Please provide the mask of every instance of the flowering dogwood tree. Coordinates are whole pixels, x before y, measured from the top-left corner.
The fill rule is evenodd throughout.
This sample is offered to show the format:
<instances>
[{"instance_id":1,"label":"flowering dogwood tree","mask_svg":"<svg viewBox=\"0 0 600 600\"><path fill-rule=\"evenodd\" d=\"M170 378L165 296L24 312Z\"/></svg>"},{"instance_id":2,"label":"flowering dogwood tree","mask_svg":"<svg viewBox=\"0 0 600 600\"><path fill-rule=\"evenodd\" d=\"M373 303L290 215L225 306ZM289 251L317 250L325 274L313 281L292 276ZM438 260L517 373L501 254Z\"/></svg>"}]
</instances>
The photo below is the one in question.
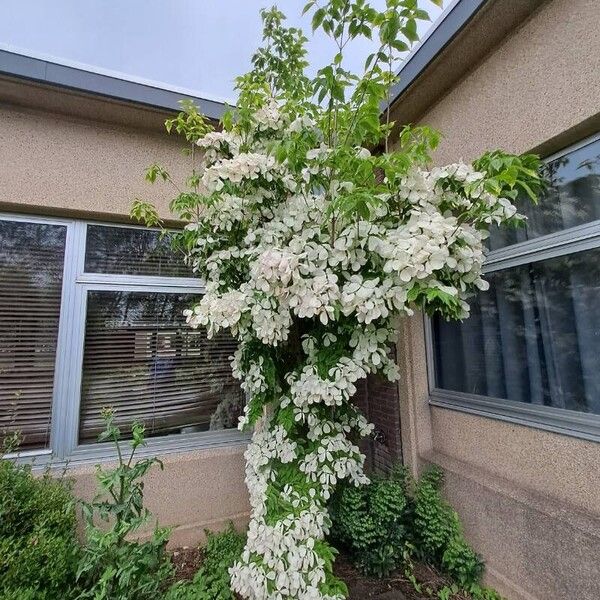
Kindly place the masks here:
<instances>
[{"instance_id":1,"label":"flowering dogwood tree","mask_svg":"<svg viewBox=\"0 0 600 600\"><path fill-rule=\"evenodd\" d=\"M336 42L338 54L311 79L306 75L305 38L300 30L284 27L282 14L276 8L263 12L265 45L254 54L252 71L237 80L238 105L226 114L219 129L214 131L191 104L166 127L186 136L194 168L185 188L172 202L173 212L188 223L177 239L193 269L206 281L206 294L185 313L191 327L206 327L210 335L228 329L240 343L232 367L249 399L239 427L254 429L246 455L246 478L252 509L246 548L231 572L232 589L249 600L342 600L346 594L345 586L331 572L335 553L325 540L330 522L326 505L338 482L368 483L357 442L373 430L351 401L358 381L374 372L395 381L399 372L388 350L395 337L394 319L418 309L456 320L468 316L468 295L488 287L481 275L485 239L491 225L516 225L521 221L513 202L520 192L535 198L540 186L537 158L492 152L471 163L428 168L439 136L425 127L394 127L387 107L397 59L416 39L416 21L428 17L415 0L388 0L382 13L363 0L330 0L321 5L311 0L304 9L312 14L314 28L320 28ZM380 48L368 57L361 77L345 70L343 56L346 46L361 35L379 40ZM138 201L131 214L154 225L160 222L155 210ZM147 179L173 182L165 168L155 165L148 170Z\"/></svg>"}]
</instances>

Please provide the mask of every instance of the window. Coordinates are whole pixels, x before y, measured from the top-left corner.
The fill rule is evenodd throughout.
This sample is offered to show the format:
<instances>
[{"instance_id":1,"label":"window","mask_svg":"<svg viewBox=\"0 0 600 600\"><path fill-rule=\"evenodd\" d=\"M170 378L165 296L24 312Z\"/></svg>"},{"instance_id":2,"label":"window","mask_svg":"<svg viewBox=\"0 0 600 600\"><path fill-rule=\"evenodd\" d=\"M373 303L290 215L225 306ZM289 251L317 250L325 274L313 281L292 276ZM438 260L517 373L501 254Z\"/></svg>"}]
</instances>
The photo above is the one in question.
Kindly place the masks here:
<instances>
[{"instance_id":1,"label":"window","mask_svg":"<svg viewBox=\"0 0 600 600\"><path fill-rule=\"evenodd\" d=\"M0 221L0 437L6 432L18 431L22 438L22 447L28 449L49 449L55 364L58 333L66 232L66 226L20 221Z\"/></svg>"},{"instance_id":2,"label":"window","mask_svg":"<svg viewBox=\"0 0 600 600\"><path fill-rule=\"evenodd\" d=\"M600 137L596 137L549 159L545 167L550 186L537 206L524 202L519 209L528 215L527 226L519 231L493 231L485 268L491 288L472 297L470 318L461 323L451 323L435 317L429 324L429 351L431 366L432 403L485 413L594 439L600 439L600 370L596 361L600 351L600 165Z\"/></svg>"},{"instance_id":3,"label":"window","mask_svg":"<svg viewBox=\"0 0 600 600\"><path fill-rule=\"evenodd\" d=\"M235 340L224 333L208 340L204 331L187 327L182 311L197 302L203 291L202 284L171 248L169 240L155 231L141 228L0 216L0 420L0 435L17 430L22 436L21 452L51 454L58 459L83 460L109 452L105 445L96 443L102 427L102 408L113 407L117 422L126 430L136 420L144 422L150 439L149 450L166 451L244 439L234 430L245 400L238 382L233 379L229 359L235 350Z\"/></svg>"},{"instance_id":4,"label":"window","mask_svg":"<svg viewBox=\"0 0 600 600\"><path fill-rule=\"evenodd\" d=\"M189 294L118 291L88 291L80 416L79 439L80 443L94 443L103 427L101 413L103 407L112 406L115 410L117 424L128 428L135 419L145 421L148 437L235 427L244 404L239 384L232 377L229 360L235 349L233 339L223 333L209 342L204 331L189 328L182 317L182 311L199 299Z\"/></svg>"},{"instance_id":5,"label":"window","mask_svg":"<svg viewBox=\"0 0 600 600\"><path fill-rule=\"evenodd\" d=\"M85 258L85 272L131 275L146 275L176 277L193 277L192 271L184 264L183 256L178 256L171 248L167 237L163 237L153 230L139 228L113 227L102 225L88 225Z\"/></svg>"}]
</instances>

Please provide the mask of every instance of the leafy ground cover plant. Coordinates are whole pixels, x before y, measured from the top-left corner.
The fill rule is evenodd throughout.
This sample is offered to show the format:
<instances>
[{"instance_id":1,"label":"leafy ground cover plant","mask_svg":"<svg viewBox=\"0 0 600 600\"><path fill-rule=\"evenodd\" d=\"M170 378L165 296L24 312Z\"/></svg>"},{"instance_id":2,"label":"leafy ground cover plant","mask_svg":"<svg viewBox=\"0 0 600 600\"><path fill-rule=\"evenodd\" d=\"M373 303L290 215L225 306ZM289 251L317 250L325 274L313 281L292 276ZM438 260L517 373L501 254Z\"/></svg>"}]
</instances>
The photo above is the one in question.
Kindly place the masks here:
<instances>
[{"instance_id":1,"label":"leafy ground cover plant","mask_svg":"<svg viewBox=\"0 0 600 600\"><path fill-rule=\"evenodd\" d=\"M416 483L411 481L404 469L396 467L389 476L376 476L371 484L359 487L345 485L340 487L332 500L330 512L332 519L331 537L335 544L345 549L356 566L365 574L383 577L401 567L418 590L422 590L412 572L413 559L417 559L435 566L452 579L454 584L442 587L437 593L440 600L447 600L455 595L467 591L473 599L490 600L501 600L497 593L481 584L484 567L482 560L466 541L457 512L442 498L443 471L437 467L431 467Z\"/></svg>"},{"instance_id":2,"label":"leafy ground cover plant","mask_svg":"<svg viewBox=\"0 0 600 600\"><path fill-rule=\"evenodd\" d=\"M98 440L113 442L119 461L115 468L107 469L98 464L96 475L100 492L92 502L82 504L86 530L86 538L76 577L82 590L78 598L100 600L153 600L160 597L172 572L172 567L165 547L171 530L156 526L149 541L142 542L131 538L149 521L151 516L143 504L144 476L155 465L162 467L162 463L156 458L135 459L136 452L144 443L144 426L136 422L132 427L130 449L126 457L123 453L120 429L115 425L112 411L104 411L105 429Z\"/></svg>"},{"instance_id":3,"label":"leafy ground cover plant","mask_svg":"<svg viewBox=\"0 0 600 600\"><path fill-rule=\"evenodd\" d=\"M191 582L179 582L173 585L165 596L165 600L236 600L230 587L230 577L229 570L240 557L246 541L246 536L236 531L231 524L225 531L217 533L206 531L207 540L203 552L203 560L201 566Z\"/></svg>"},{"instance_id":4,"label":"leafy ground cover plant","mask_svg":"<svg viewBox=\"0 0 600 600\"><path fill-rule=\"evenodd\" d=\"M500 600L500 596L495 591L480 585L484 569L484 565L481 559L465 539L459 517L455 510L443 499L441 491L444 477L441 468L433 467L421 477L415 488L413 503L413 515L412 534L414 550L417 556L438 566L455 580L459 588L467 591L475 598L485 600Z\"/></svg>"},{"instance_id":5,"label":"leafy ground cover plant","mask_svg":"<svg viewBox=\"0 0 600 600\"><path fill-rule=\"evenodd\" d=\"M70 483L65 477L52 478L49 471L40 476L34 476L31 464L20 464L5 457L18 446L16 438L10 438L5 443L0 455L0 598L19 600L51 600L70 597L74 588L79 549L76 533L76 511Z\"/></svg>"},{"instance_id":6,"label":"leafy ground cover plant","mask_svg":"<svg viewBox=\"0 0 600 600\"><path fill-rule=\"evenodd\" d=\"M309 1L305 8L314 26L330 37L336 49L334 59L308 78L304 34L296 28L285 28L283 15L275 8L263 12L264 44L252 58L252 70L237 80L238 104L224 115L218 132L189 103L178 117L167 121L167 131L179 133L187 143L192 173L180 186L163 166L153 164L146 174L148 181L166 181L178 191L170 206L178 219L188 222L183 232L173 238L207 287L202 300L185 312L191 327L206 327L209 335L228 328L239 344L232 366L249 398L240 427L255 429L246 456L246 478L252 511L245 551L231 570L232 589L249 600L342 600L346 594L345 586L333 574L334 551L325 538L330 526L327 504L339 481L365 484L364 458L356 442L373 430L351 401L357 381L376 371L395 381L399 371L387 351L395 335L395 319L417 309L453 320L467 317L469 294L489 287L481 277L485 240L491 225L517 225L522 222L513 203L519 192L535 197L541 186L538 157L489 152L472 163L431 168L431 156L440 136L426 127L395 128L390 119L389 100L398 58L416 39L417 20L428 17L416 0L386 0L383 11L363 0ZM344 49L360 37L377 40L376 51L367 57L363 74L357 75L344 68ZM157 210L138 200L131 215L153 225L161 224ZM388 103L383 119L379 107Z\"/></svg>"},{"instance_id":7,"label":"leafy ground cover plant","mask_svg":"<svg viewBox=\"0 0 600 600\"><path fill-rule=\"evenodd\" d=\"M368 485L358 487L354 486L342 485L334 496L330 505L330 513L332 520L331 539L340 547L346 549L356 566L365 574L384 578L401 564L408 535L408 524L409 499L406 488L407 477L402 469L396 468L389 477L378 476Z\"/></svg>"}]
</instances>

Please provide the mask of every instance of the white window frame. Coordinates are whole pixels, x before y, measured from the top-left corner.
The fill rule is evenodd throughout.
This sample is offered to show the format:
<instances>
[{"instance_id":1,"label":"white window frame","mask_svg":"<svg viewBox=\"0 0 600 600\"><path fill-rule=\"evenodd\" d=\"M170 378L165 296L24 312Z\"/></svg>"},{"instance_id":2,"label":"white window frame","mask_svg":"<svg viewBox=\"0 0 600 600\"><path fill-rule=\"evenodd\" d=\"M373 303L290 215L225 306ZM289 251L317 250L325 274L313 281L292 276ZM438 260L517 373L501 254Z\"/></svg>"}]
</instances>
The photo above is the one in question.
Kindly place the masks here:
<instances>
[{"instance_id":1,"label":"white window frame","mask_svg":"<svg viewBox=\"0 0 600 600\"><path fill-rule=\"evenodd\" d=\"M148 230L142 226L25 215L2 212L0 220L25 222L66 226L65 252L59 324L56 350L49 448L28 450L15 453L14 457L35 460L35 464L43 466L50 463L54 465L86 463L114 459L116 454L111 443L79 444L79 417L88 291L100 290L113 291L130 291L168 293L202 293L206 290L203 282L198 278L124 275L85 272L84 266L88 225ZM140 455L166 454L227 445L247 444L249 436L235 429L167 435L155 438L147 438L147 445L137 450Z\"/></svg>"},{"instance_id":2,"label":"white window frame","mask_svg":"<svg viewBox=\"0 0 600 600\"><path fill-rule=\"evenodd\" d=\"M593 441L600 442L600 415L591 414L552 407L536 405L487 396L453 391L437 387L435 377L433 332L430 318L424 316L427 372L430 405L446 408L487 417ZM483 269L483 273L490 273L600 247L600 219L588 223L504 247L490 252L487 257ZM600 139L600 133L567 147L543 160L547 163Z\"/></svg>"}]
</instances>

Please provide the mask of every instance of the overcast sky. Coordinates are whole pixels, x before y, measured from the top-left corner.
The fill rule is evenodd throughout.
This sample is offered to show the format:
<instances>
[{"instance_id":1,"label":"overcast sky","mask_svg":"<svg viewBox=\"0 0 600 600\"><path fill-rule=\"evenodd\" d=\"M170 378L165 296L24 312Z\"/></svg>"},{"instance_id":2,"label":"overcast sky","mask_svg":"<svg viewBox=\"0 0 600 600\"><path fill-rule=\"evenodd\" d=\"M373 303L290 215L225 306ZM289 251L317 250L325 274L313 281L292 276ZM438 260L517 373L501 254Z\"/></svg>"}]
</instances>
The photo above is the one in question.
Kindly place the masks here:
<instances>
[{"instance_id":1,"label":"overcast sky","mask_svg":"<svg viewBox=\"0 0 600 600\"><path fill-rule=\"evenodd\" d=\"M191 90L197 95L209 98L234 99L233 78L248 69L250 55L260 42L260 26L259 9L273 4L273 0L0 0L0 47L22 53L47 56L77 62ZM274 0L295 26L303 26L309 38L309 58L312 65L319 66L333 53L330 41L324 36L311 36L309 18L300 16L304 0ZM347 67L358 69L371 49L367 43L354 45L348 57ZM429 12L434 22L442 12L428 0L419 0L420 5ZM426 32L432 23L420 23L421 34ZM372 0L374 4L380 5L382 0Z\"/></svg>"}]
</instances>

